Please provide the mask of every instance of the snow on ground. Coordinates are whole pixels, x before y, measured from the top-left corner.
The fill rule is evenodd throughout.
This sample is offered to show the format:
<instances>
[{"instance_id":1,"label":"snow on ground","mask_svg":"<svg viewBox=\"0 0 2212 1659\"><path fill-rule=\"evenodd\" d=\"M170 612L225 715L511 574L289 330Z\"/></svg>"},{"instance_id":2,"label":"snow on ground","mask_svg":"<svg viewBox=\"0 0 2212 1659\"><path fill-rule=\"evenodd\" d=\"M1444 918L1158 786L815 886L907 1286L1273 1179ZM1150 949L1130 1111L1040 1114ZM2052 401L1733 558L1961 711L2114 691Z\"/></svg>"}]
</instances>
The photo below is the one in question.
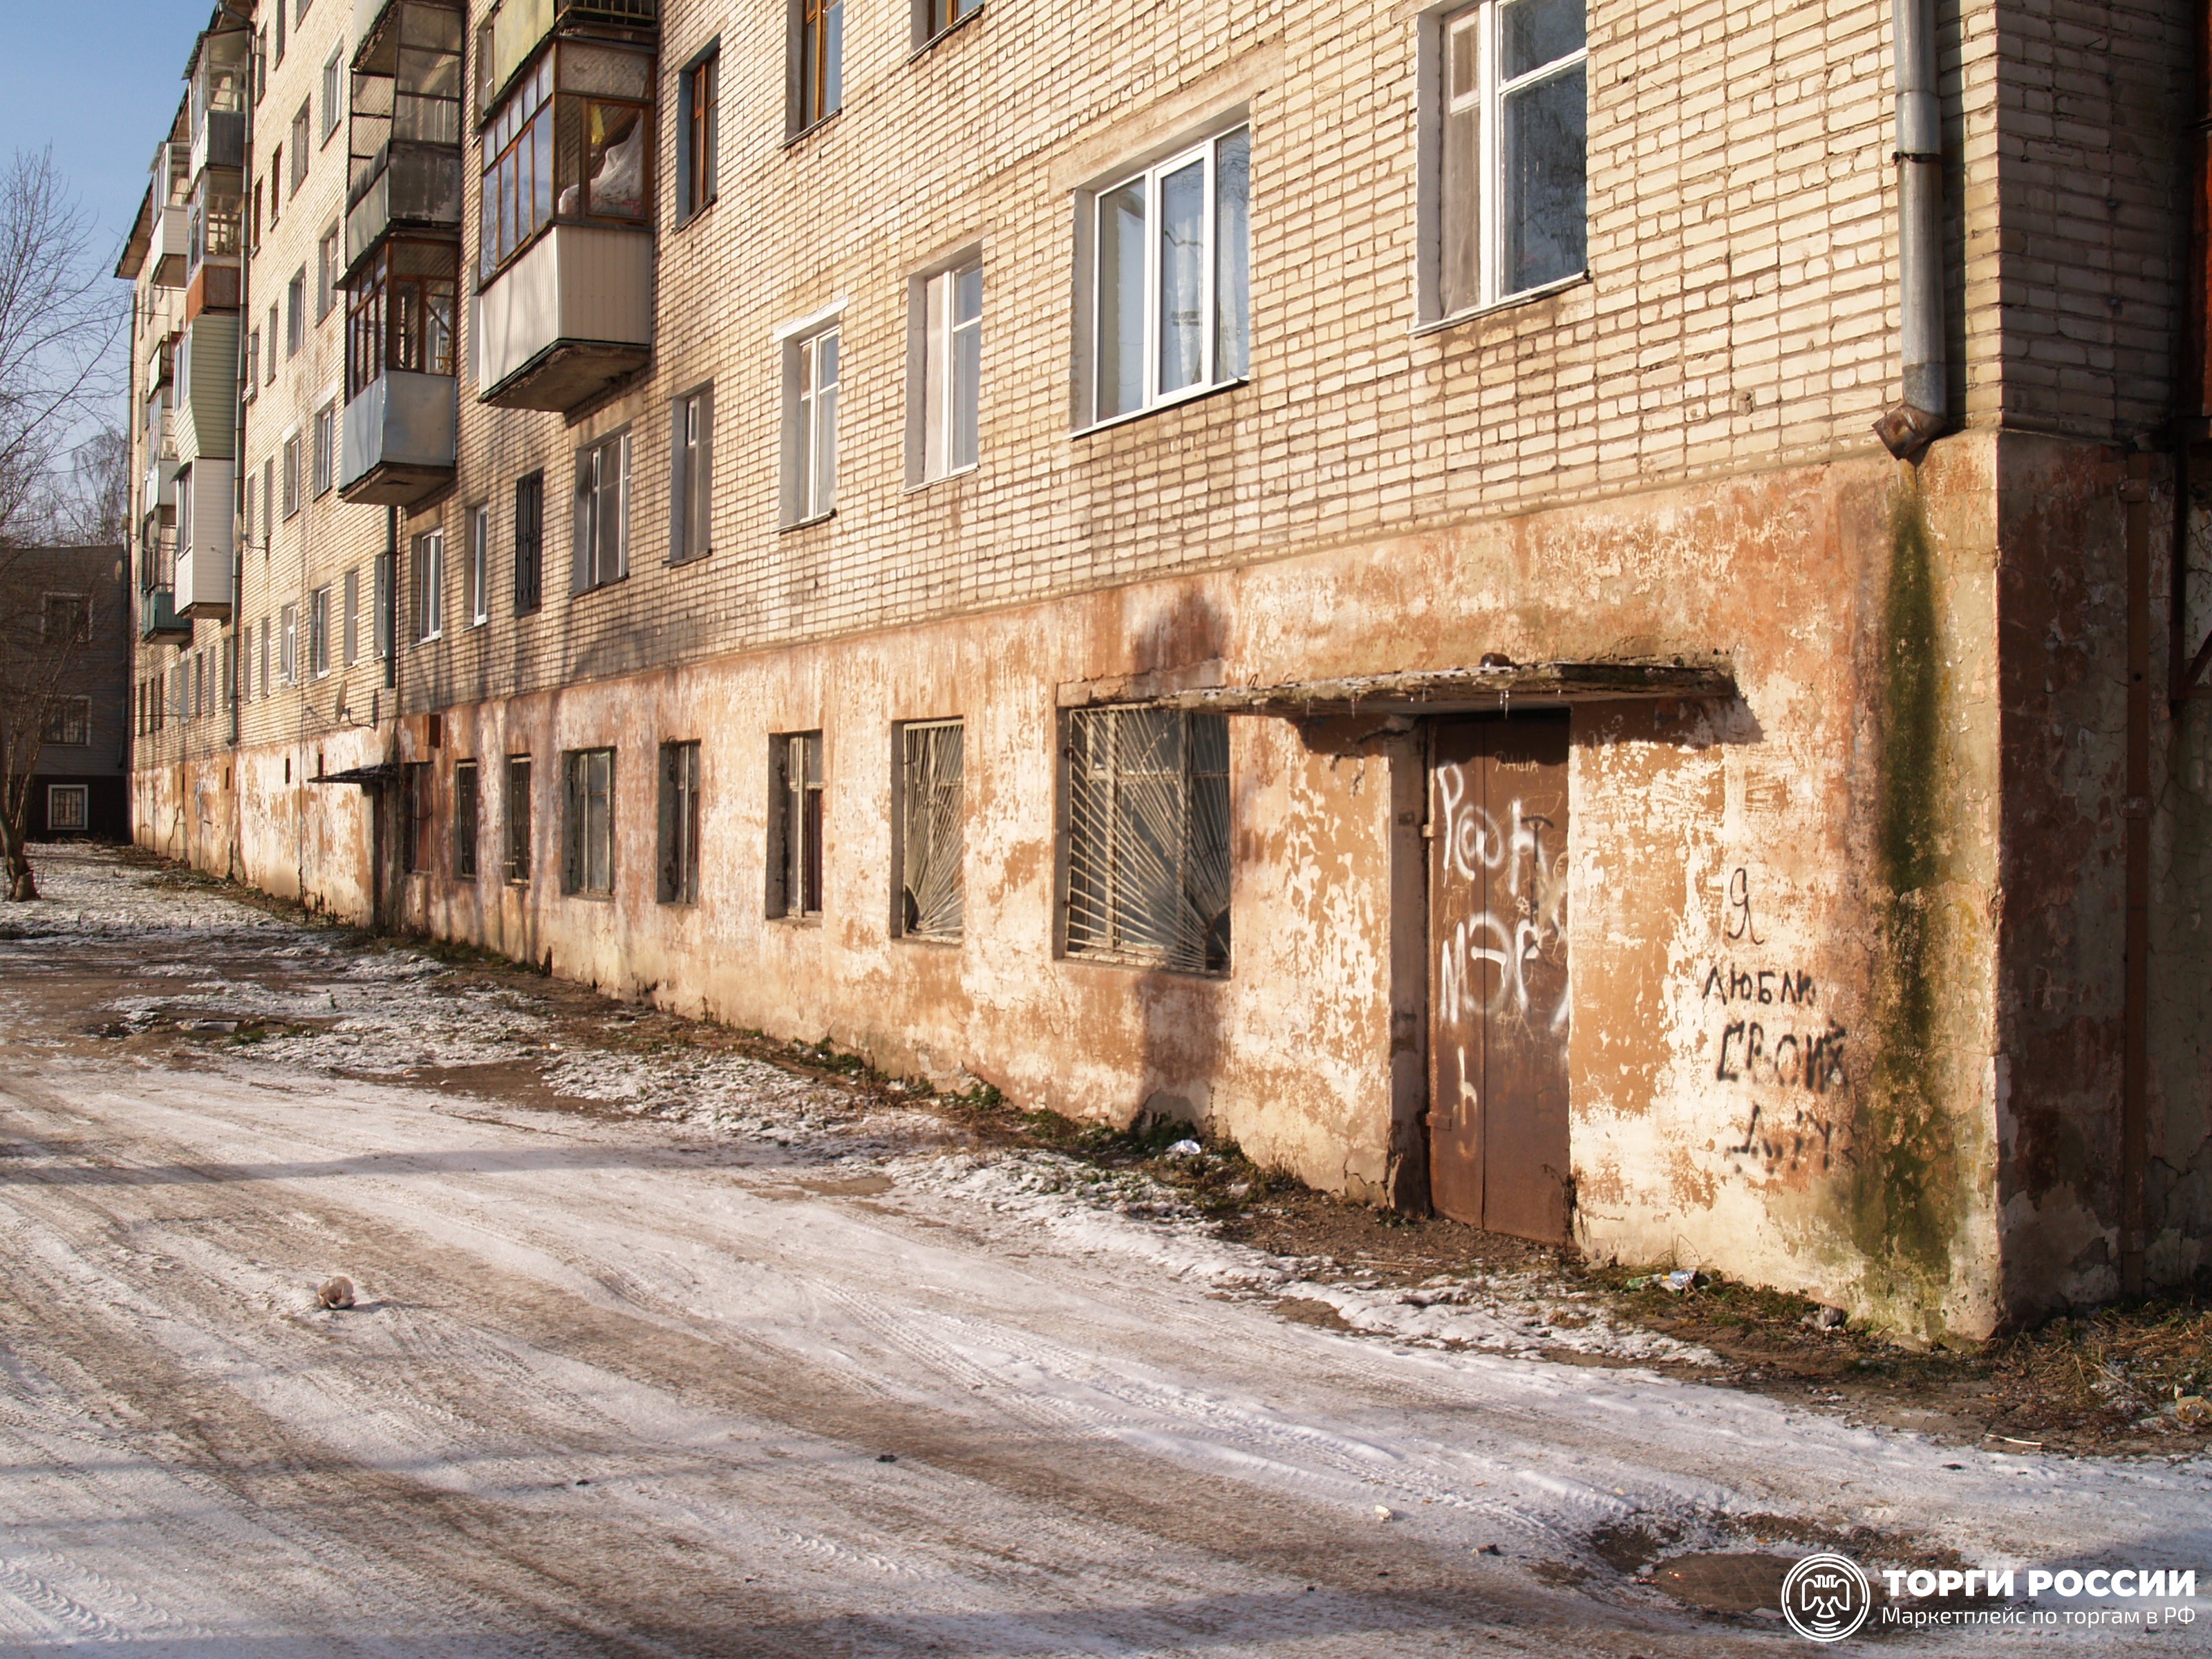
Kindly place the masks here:
<instances>
[{"instance_id":1,"label":"snow on ground","mask_svg":"<svg viewBox=\"0 0 2212 1659\"><path fill-rule=\"evenodd\" d=\"M1542 1363L1539 1348L1632 1358L1670 1352L1528 1282L1365 1288L1224 1240L1159 1183L1043 1152L982 1152L937 1134L930 1115L736 1056L577 1044L529 994L465 993L433 957L277 917L95 854L47 860L48 903L0 915L0 1651L251 1656L604 1653L1340 1656L1793 1652L1769 1615L1716 1624L1629 1580L1605 1540L1638 1533L1683 1548L1785 1547L1852 1532L1895 1564L2212 1566L2212 1469L1970 1452L1639 1369ZM594 1112L518 1099L453 1068L520 1060ZM2002 1630L1885 1642L1890 1650L2004 1654L2027 1638ZM2038 1633L2080 1652L2148 1650L2144 1632L2063 1627ZM316 1310L308 1287L342 1269L361 1287L354 1311ZM1324 1303L1358 1332L1317 1329L1273 1310ZM2212 1646L2187 1630L2156 1633L2158 1651ZM163 1021L217 1021L168 1045ZM83 1034L110 1022L142 1036L123 1044Z\"/></svg>"}]
</instances>

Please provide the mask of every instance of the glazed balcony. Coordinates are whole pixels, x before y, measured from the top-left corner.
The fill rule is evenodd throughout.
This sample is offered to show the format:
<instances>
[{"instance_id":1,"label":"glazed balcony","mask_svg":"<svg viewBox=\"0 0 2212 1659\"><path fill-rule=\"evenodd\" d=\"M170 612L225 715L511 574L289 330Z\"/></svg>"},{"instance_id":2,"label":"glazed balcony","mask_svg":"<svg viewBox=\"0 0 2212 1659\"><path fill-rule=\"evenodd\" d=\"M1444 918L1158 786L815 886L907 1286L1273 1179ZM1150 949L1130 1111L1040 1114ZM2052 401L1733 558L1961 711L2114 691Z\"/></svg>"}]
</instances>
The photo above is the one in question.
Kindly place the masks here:
<instances>
[{"instance_id":1,"label":"glazed balcony","mask_svg":"<svg viewBox=\"0 0 2212 1659\"><path fill-rule=\"evenodd\" d=\"M476 299L477 396L481 401L502 407L567 411L648 363L652 351L654 241L648 229L555 222L484 287Z\"/></svg>"},{"instance_id":2,"label":"glazed balcony","mask_svg":"<svg viewBox=\"0 0 2212 1659\"><path fill-rule=\"evenodd\" d=\"M186 283L189 249L189 209L184 203L175 203L157 208L153 216L148 258L151 273L150 279L155 287L183 288Z\"/></svg>"},{"instance_id":3,"label":"glazed balcony","mask_svg":"<svg viewBox=\"0 0 2212 1659\"><path fill-rule=\"evenodd\" d=\"M142 483L141 517L158 515L159 523L165 524L173 523L176 504L176 481L179 465L173 455L157 454L150 459Z\"/></svg>"},{"instance_id":4,"label":"glazed balcony","mask_svg":"<svg viewBox=\"0 0 2212 1659\"><path fill-rule=\"evenodd\" d=\"M346 502L410 506L451 483L457 459L458 386L453 376L389 368L365 385L346 404L342 418L338 488Z\"/></svg>"},{"instance_id":5,"label":"glazed balcony","mask_svg":"<svg viewBox=\"0 0 2212 1659\"><path fill-rule=\"evenodd\" d=\"M210 167L239 170L245 166L247 125L247 87L252 52L252 33L244 26L221 14L225 26L200 35L186 72L190 178L197 179Z\"/></svg>"},{"instance_id":6,"label":"glazed balcony","mask_svg":"<svg viewBox=\"0 0 2212 1659\"><path fill-rule=\"evenodd\" d=\"M463 13L453 0L361 0L356 12L359 44L354 57L349 131L349 163L344 259L348 276L394 232L458 237L461 221L463 177L461 115Z\"/></svg>"},{"instance_id":7,"label":"glazed balcony","mask_svg":"<svg viewBox=\"0 0 2212 1659\"><path fill-rule=\"evenodd\" d=\"M191 623L178 615L173 591L164 586L142 590L139 596L139 637L143 643L167 639L189 639L192 632Z\"/></svg>"},{"instance_id":8,"label":"glazed balcony","mask_svg":"<svg viewBox=\"0 0 2212 1659\"><path fill-rule=\"evenodd\" d=\"M489 111L538 52L540 46L556 33L579 30L639 41L652 41L658 28L658 0L506 0L492 14L477 59L481 109Z\"/></svg>"},{"instance_id":9,"label":"glazed balcony","mask_svg":"<svg viewBox=\"0 0 2212 1659\"><path fill-rule=\"evenodd\" d=\"M196 317L178 337L173 427L174 453L179 464L189 465L205 458L230 459L234 453L237 410L239 320L235 313L210 313Z\"/></svg>"},{"instance_id":10,"label":"glazed balcony","mask_svg":"<svg viewBox=\"0 0 2212 1659\"><path fill-rule=\"evenodd\" d=\"M178 482L177 549L173 568L173 591L177 616L185 619L228 619L234 598L234 482L228 460L181 470Z\"/></svg>"}]
</instances>

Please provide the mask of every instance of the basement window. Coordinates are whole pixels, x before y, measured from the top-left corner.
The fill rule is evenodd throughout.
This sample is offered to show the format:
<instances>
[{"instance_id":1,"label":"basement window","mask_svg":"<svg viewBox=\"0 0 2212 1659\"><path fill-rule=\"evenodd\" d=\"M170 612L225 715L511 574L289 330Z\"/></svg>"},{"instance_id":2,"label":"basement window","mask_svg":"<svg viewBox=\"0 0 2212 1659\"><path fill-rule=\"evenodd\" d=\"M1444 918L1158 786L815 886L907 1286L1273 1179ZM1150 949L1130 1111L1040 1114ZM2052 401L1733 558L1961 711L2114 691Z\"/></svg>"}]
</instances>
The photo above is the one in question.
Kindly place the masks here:
<instances>
[{"instance_id":1,"label":"basement window","mask_svg":"<svg viewBox=\"0 0 2212 1659\"><path fill-rule=\"evenodd\" d=\"M824 773L821 733L817 731L772 737L767 915L772 918L819 919L823 907Z\"/></svg>"},{"instance_id":2,"label":"basement window","mask_svg":"<svg viewBox=\"0 0 2212 1659\"><path fill-rule=\"evenodd\" d=\"M660 785L659 824L659 901L665 904L696 904L700 891L701 745L693 741L663 744L660 750Z\"/></svg>"},{"instance_id":3,"label":"basement window","mask_svg":"<svg viewBox=\"0 0 2212 1659\"><path fill-rule=\"evenodd\" d=\"M1203 974L1226 975L1230 965L1230 876L1228 734L1226 717L1148 708L1074 711L1067 726L1064 939L1066 955Z\"/></svg>"},{"instance_id":4,"label":"basement window","mask_svg":"<svg viewBox=\"0 0 2212 1659\"><path fill-rule=\"evenodd\" d=\"M506 879L512 884L528 884L532 875L532 759L526 755L507 757L505 778Z\"/></svg>"},{"instance_id":5,"label":"basement window","mask_svg":"<svg viewBox=\"0 0 2212 1659\"><path fill-rule=\"evenodd\" d=\"M899 728L898 802L896 806L897 933L908 938L954 943L962 937L963 920L963 809L964 730L960 720L906 723Z\"/></svg>"},{"instance_id":6,"label":"basement window","mask_svg":"<svg viewBox=\"0 0 2212 1659\"><path fill-rule=\"evenodd\" d=\"M568 751L564 756L564 829L563 890L570 894L611 896L614 884L613 794L615 750L611 748Z\"/></svg>"},{"instance_id":7,"label":"basement window","mask_svg":"<svg viewBox=\"0 0 2212 1659\"><path fill-rule=\"evenodd\" d=\"M480 817L477 763L471 760L457 762L454 773L453 821L454 842L453 871L456 878L472 881L477 878Z\"/></svg>"}]
</instances>

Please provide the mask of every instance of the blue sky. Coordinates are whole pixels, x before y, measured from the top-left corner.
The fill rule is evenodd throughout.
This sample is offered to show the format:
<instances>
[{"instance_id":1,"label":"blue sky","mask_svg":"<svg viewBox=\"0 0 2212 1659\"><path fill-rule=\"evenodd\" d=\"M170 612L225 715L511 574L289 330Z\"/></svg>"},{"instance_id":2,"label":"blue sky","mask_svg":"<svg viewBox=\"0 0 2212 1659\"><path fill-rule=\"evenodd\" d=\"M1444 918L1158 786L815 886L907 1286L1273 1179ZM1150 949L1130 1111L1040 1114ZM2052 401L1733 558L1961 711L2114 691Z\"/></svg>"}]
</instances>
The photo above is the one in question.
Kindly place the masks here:
<instances>
[{"instance_id":1,"label":"blue sky","mask_svg":"<svg viewBox=\"0 0 2212 1659\"><path fill-rule=\"evenodd\" d=\"M145 188L153 150L184 91L181 75L193 39L214 12L213 0L7 0L8 25L0 59L0 155L52 146L58 169L97 221L111 264Z\"/></svg>"}]
</instances>

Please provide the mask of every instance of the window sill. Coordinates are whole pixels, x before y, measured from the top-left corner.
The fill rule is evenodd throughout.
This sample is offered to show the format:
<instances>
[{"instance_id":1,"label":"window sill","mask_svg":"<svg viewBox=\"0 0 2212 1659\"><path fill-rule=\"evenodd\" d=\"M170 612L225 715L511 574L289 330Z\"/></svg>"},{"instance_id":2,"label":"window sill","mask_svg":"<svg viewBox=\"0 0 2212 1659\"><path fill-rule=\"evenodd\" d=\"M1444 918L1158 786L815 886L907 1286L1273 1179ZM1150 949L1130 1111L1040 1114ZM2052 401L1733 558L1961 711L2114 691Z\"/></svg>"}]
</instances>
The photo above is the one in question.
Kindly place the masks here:
<instances>
[{"instance_id":1,"label":"window sill","mask_svg":"<svg viewBox=\"0 0 2212 1659\"><path fill-rule=\"evenodd\" d=\"M684 230L706 218L718 202L718 196L710 196L707 201L693 212L676 218L671 228L673 231Z\"/></svg>"},{"instance_id":2,"label":"window sill","mask_svg":"<svg viewBox=\"0 0 2212 1659\"><path fill-rule=\"evenodd\" d=\"M908 495L921 494L939 485L955 482L972 476L980 471L980 462L970 464L934 477L927 477L903 486L902 493Z\"/></svg>"},{"instance_id":3,"label":"window sill","mask_svg":"<svg viewBox=\"0 0 2212 1659\"><path fill-rule=\"evenodd\" d=\"M779 533L788 533L830 522L836 517L836 509L833 508L826 512L781 525Z\"/></svg>"},{"instance_id":4,"label":"window sill","mask_svg":"<svg viewBox=\"0 0 2212 1659\"><path fill-rule=\"evenodd\" d=\"M802 145L835 123L842 113L842 103L838 109L828 112L809 125L788 132L781 147L785 150L790 151Z\"/></svg>"},{"instance_id":5,"label":"window sill","mask_svg":"<svg viewBox=\"0 0 2212 1659\"><path fill-rule=\"evenodd\" d=\"M1097 951L1077 951L1063 950L1060 958L1067 963L1151 973L1170 974L1181 978L1225 982L1231 977L1231 969L1194 969L1171 966L1158 958Z\"/></svg>"},{"instance_id":6,"label":"window sill","mask_svg":"<svg viewBox=\"0 0 2212 1659\"><path fill-rule=\"evenodd\" d=\"M562 896L571 899L611 905L615 896L611 890L577 890L564 892Z\"/></svg>"},{"instance_id":7,"label":"window sill","mask_svg":"<svg viewBox=\"0 0 2212 1659\"><path fill-rule=\"evenodd\" d=\"M1071 439L1079 439L1146 418L1248 386L1250 382L1249 375L1204 386L1193 388L1133 410L1078 428L1070 434Z\"/></svg>"},{"instance_id":8,"label":"window sill","mask_svg":"<svg viewBox=\"0 0 2212 1659\"><path fill-rule=\"evenodd\" d=\"M912 49L906 62L910 64L927 56L939 45L984 15L987 6L979 4L975 9L952 22Z\"/></svg>"},{"instance_id":9,"label":"window sill","mask_svg":"<svg viewBox=\"0 0 2212 1659\"><path fill-rule=\"evenodd\" d=\"M942 951L957 951L964 945L964 936L936 936L915 934L902 931L895 933L892 938L902 943Z\"/></svg>"},{"instance_id":10,"label":"window sill","mask_svg":"<svg viewBox=\"0 0 2212 1659\"><path fill-rule=\"evenodd\" d=\"M815 930L822 927L823 921L823 913L817 912L773 915L764 918L770 923L789 927Z\"/></svg>"},{"instance_id":11,"label":"window sill","mask_svg":"<svg viewBox=\"0 0 2212 1659\"><path fill-rule=\"evenodd\" d=\"M1465 309L1436 319L1417 323L1408 330L1409 336L1418 337L1453 330L1466 324L1557 295L1592 281L1587 270L1479 307Z\"/></svg>"}]
</instances>

